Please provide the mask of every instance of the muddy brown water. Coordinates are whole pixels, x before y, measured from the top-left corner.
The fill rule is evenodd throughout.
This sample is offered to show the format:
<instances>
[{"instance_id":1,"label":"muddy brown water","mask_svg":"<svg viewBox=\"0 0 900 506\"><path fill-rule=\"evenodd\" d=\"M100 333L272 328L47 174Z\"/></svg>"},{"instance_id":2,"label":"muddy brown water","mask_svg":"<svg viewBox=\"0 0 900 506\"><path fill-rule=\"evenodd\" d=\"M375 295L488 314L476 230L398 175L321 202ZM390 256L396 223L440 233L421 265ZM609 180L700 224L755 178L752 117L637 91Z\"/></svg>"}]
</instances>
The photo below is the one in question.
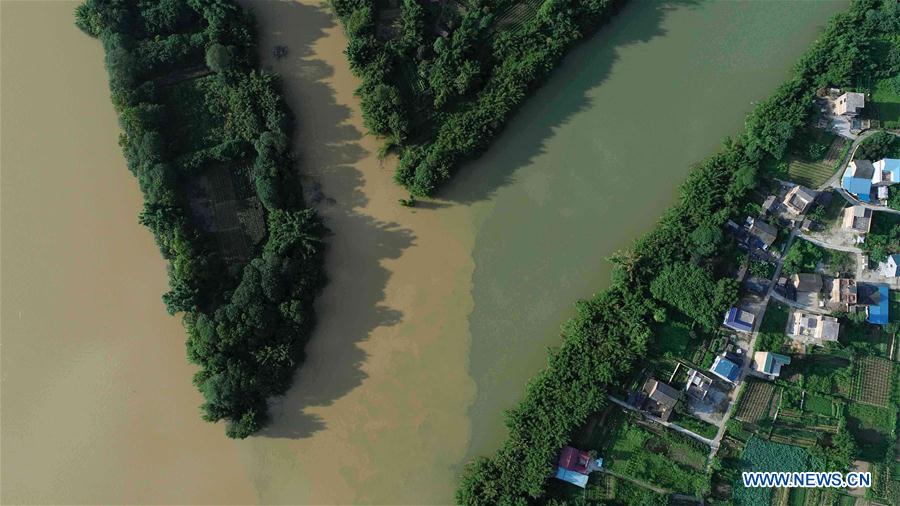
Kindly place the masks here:
<instances>
[{"instance_id":1,"label":"muddy brown water","mask_svg":"<svg viewBox=\"0 0 900 506\"><path fill-rule=\"evenodd\" d=\"M299 122L295 143L299 169L331 199L318 206L334 231L327 260L331 282L319 300L319 325L308 347L308 360L287 396L273 401L273 424L260 435L244 441L227 441L221 426L202 423L184 352L184 333L178 320L167 316L159 297L165 289L165 267L149 232L136 224L141 198L116 144L119 129L109 101L101 45L73 27L71 2L0 2L0 135L2 255L2 414L2 503L451 503L457 473L468 456L489 452L503 439L502 414L521 394L524 381L540 368L573 301L603 287L609 274L602 259L650 227L671 200L689 165L714 151L722 137L739 129L744 114L782 80L791 64L844 2L635 2L597 36L577 48L540 91L534 95L482 159L466 167L438 199L411 210L396 204L405 194L391 182L395 160L376 158L377 140L363 134L353 79L342 55L346 40L321 2L247 1L259 17L264 64L283 75L287 99ZM277 43L289 47L288 56L275 62L268 53Z\"/></svg>"}]
</instances>

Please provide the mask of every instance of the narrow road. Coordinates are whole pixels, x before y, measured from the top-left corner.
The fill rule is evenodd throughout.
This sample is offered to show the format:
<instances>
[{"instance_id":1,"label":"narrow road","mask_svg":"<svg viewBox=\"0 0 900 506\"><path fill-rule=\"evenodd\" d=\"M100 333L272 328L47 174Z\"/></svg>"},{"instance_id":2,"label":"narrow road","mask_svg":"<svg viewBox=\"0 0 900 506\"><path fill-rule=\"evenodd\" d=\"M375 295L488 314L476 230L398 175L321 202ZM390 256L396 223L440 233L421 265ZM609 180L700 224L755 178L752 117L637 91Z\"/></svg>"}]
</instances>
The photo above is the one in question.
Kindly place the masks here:
<instances>
[{"instance_id":1,"label":"narrow road","mask_svg":"<svg viewBox=\"0 0 900 506\"><path fill-rule=\"evenodd\" d=\"M662 495L668 495L672 494L672 491L653 485L647 482L617 473L604 467L600 469L600 471L611 476L633 483L637 485L655 492Z\"/></svg>"},{"instance_id":2,"label":"narrow road","mask_svg":"<svg viewBox=\"0 0 900 506\"><path fill-rule=\"evenodd\" d=\"M837 170L831 178L817 188L818 191L822 191L830 187L840 187L839 181L844 171L849 163L853 158L861 142L876 132L872 130L870 130L858 136L853 142L845 160L841 160Z\"/></svg>"},{"instance_id":3,"label":"narrow road","mask_svg":"<svg viewBox=\"0 0 900 506\"><path fill-rule=\"evenodd\" d=\"M863 253L861 249L855 247L849 246L844 246L826 242L812 237L802 233L799 233L798 236L803 239L817 245L827 249L842 251L850 253L859 254Z\"/></svg>"},{"instance_id":4,"label":"narrow road","mask_svg":"<svg viewBox=\"0 0 900 506\"><path fill-rule=\"evenodd\" d=\"M783 261L780 257L777 262L775 271L772 277L767 291L762 301L763 312L756 316L747 351L747 356L742 365L739 376L736 382L737 387L732 390L729 396L730 397L729 408L725 414L719 426L719 430L716 436L712 441L711 450L708 459L708 466L712 464L712 460L720 446L722 438L724 437L728 421L734 411L734 403L746 377L750 370L750 365L752 361L752 355L759 332L759 328L764 317L765 309L774 293L774 288L782 270ZM788 252L793 242L799 233L797 229L792 230L785 247L783 251Z\"/></svg>"}]
</instances>

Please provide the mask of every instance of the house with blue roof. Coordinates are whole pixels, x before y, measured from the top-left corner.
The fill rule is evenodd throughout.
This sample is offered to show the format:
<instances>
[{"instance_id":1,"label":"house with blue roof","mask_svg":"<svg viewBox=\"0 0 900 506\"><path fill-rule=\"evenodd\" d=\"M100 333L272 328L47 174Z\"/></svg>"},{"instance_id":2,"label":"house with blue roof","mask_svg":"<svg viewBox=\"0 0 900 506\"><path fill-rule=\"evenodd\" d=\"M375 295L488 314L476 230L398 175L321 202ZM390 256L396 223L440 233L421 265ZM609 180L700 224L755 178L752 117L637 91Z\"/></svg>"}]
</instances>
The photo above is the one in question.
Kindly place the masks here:
<instances>
[{"instance_id":1,"label":"house with blue roof","mask_svg":"<svg viewBox=\"0 0 900 506\"><path fill-rule=\"evenodd\" d=\"M755 316L754 314L736 307L733 307L728 310L723 321L723 325L734 330L741 332L752 332Z\"/></svg>"},{"instance_id":2,"label":"house with blue roof","mask_svg":"<svg viewBox=\"0 0 900 506\"><path fill-rule=\"evenodd\" d=\"M853 194L860 200L864 202L870 202L872 189L873 179L875 172L875 168L871 162L867 160L854 160L847 166L842 177L841 183L841 187L849 193Z\"/></svg>"},{"instance_id":3,"label":"house with blue roof","mask_svg":"<svg viewBox=\"0 0 900 506\"><path fill-rule=\"evenodd\" d=\"M878 199L887 198L887 186L900 183L900 159L884 158L873 163L867 160L855 160L850 163L845 170L841 180L841 185L843 189L857 197L861 201L870 203L873 199L873 187L878 191Z\"/></svg>"},{"instance_id":4,"label":"house with blue roof","mask_svg":"<svg viewBox=\"0 0 900 506\"><path fill-rule=\"evenodd\" d=\"M723 379L733 384L737 382L740 374L740 367L735 363L722 355L716 357L710 369L710 372Z\"/></svg>"},{"instance_id":5,"label":"house with blue roof","mask_svg":"<svg viewBox=\"0 0 900 506\"><path fill-rule=\"evenodd\" d=\"M866 305L867 321L872 324L879 325L887 325L889 322L889 287L885 284L866 284L858 288L858 293L862 292L858 299L861 303Z\"/></svg>"}]
</instances>

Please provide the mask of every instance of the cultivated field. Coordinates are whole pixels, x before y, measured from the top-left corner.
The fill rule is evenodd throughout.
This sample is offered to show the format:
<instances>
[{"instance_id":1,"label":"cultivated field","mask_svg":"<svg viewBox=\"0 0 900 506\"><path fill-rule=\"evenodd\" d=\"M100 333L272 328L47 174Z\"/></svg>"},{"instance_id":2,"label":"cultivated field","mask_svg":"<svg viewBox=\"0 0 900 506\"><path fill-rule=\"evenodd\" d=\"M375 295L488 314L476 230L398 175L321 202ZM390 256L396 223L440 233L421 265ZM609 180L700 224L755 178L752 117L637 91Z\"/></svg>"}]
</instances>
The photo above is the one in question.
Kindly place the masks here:
<instances>
[{"instance_id":1,"label":"cultivated field","mask_svg":"<svg viewBox=\"0 0 900 506\"><path fill-rule=\"evenodd\" d=\"M767 417L769 412L770 406L774 391L774 386L772 383L763 381L750 381L746 386L746 391L743 396L741 402L736 411L735 416L738 420L755 424L760 420Z\"/></svg>"},{"instance_id":2,"label":"cultivated field","mask_svg":"<svg viewBox=\"0 0 900 506\"><path fill-rule=\"evenodd\" d=\"M858 372L853 399L857 402L883 407L888 405L892 380L892 362L886 359L870 356L863 356L858 359Z\"/></svg>"}]
</instances>

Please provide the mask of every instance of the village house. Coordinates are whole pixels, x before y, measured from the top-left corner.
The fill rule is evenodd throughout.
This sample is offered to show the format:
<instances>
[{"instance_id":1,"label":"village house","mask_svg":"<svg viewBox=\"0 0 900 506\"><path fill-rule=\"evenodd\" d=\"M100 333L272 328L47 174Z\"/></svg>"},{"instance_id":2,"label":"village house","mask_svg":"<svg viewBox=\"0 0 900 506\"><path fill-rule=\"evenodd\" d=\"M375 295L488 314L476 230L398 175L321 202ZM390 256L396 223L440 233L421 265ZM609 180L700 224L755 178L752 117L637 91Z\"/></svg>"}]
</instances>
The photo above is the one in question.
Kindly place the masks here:
<instances>
[{"instance_id":1,"label":"village house","mask_svg":"<svg viewBox=\"0 0 900 506\"><path fill-rule=\"evenodd\" d=\"M817 273L797 273L792 276L791 283L794 289L795 293L794 299L799 303L809 307L813 307L818 305L823 286L822 276Z\"/></svg>"},{"instance_id":2,"label":"village house","mask_svg":"<svg viewBox=\"0 0 900 506\"><path fill-rule=\"evenodd\" d=\"M740 366L725 355L718 355L715 359L710 369L710 372L730 383L735 384L740 376Z\"/></svg>"},{"instance_id":3,"label":"village house","mask_svg":"<svg viewBox=\"0 0 900 506\"><path fill-rule=\"evenodd\" d=\"M674 410L680 396L678 391L666 384L652 378L648 378L644 384L642 390L645 399L643 403L642 409L650 414L659 418L664 421L668 420Z\"/></svg>"},{"instance_id":4,"label":"village house","mask_svg":"<svg viewBox=\"0 0 900 506\"><path fill-rule=\"evenodd\" d=\"M886 325L889 321L889 285L883 284L859 283L857 289L859 304L866 305L867 322L878 325Z\"/></svg>"},{"instance_id":5,"label":"village house","mask_svg":"<svg viewBox=\"0 0 900 506\"><path fill-rule=\"evenodd\" d=\"M838 340L839 328L839 323L837 318L823 315L806 313L802 311L793 311L788 324L789 331L788 336L794 340L806 344L812 344L822 346L826 342L835 342Z\"/></svg>"},{"instance_id":6,"label":"village house","mask_svg":"<svg viewBox=\"0 0 900 506\"><path fill-rule=\"evenodd\" d=\"M816 198L816 192L802 186L798 185L792 188L786 195L782 203L793 213L799 215L806 213L813 204Z\"/></svg>"},{"instance_id":7,"label":"village house","mask_svg":"<svg viewBox=\"0 0 900 506\"><path fill-rule=\"evenodd\" d=\"M866 234L870 231L873 212L871 209L861 205L855 205L844 209L843 216L843 228L848 229L860 234Z\"/></svg>"},{"instance_id":8,"label":"village house","mask_svg":"<svg viewBox=\"0 0 900 506\"><path fill-rule=\"evenodd\" d=\"M856 196L860 201L869 202L872 200L871 196L872 180L875 170L873 164L867 160L854 160L847 166L842 177L841 184L842 188L848 192Z\"/></svg>"},{"instance_id":9,"label":"village house","mask_svg":"<svg viewBox=\"0 0 900 506\"><path fill-rule=\"evenodd\" d=\"M602 466L603 458L592 459L588 452L579 450L570 446L565 446L562 451L559 459L555 477L559 479L583 488L587 485L589 475L592 471L599 470Z\"/></svg>"},{"instance_id":10,"label":"village house","mask_svg":"<svg viewBox=\"0 0 900 506\"><path fill-rule=\"evenodd\" d=\"M886 261L879 263L878 271L882 276L891 278L900 276L900 254L893 254L888 257Z\"/></svg>"},{"instance_id":11,"label":"village house","mask_svg":"<svg viewBox=\"0 0 900 506\"><path fill-rule=\"evenodd\" d=\"M762 210L764 214L772 214L778 211L779 204L775 195L769 195L765 200L762 205Z\"/></svg>"},{"instance_id":12,"label":"village house","mask_svg":"<svg viewBox=\"0 0 900 506\"><path fill-rule=\"evenodd\" d=\"M752 332L755 318L755 314L737 307L732 307L726 314L723 323L724 326L740 332Z\"/></svg>"},{"instance_id":13,"label":"village house","mask_svg":"<svg viewBox=\"0 0 900 506\"><path fill-rule=\"evenodd\" d=\"M830 282L829 297L826 306L830 311L847 312L855 311L858 303L857 289L856 280L848 278L833 278Z\"/></svg>"},{"instance_id":14,"label":"village house","mask_svg":"<svg viewBox=\"0 0 900 506\"><path fill-rule=\"evenodd\" d=\"M782 365L787 365L791 363L790 357L770 352L755 352L753 360L753 370L769 379L774 379L779 377Z\"/></svg>"},{"instance_id":15,"label":"village house","mask_svg":"<svg viewBox=\"0 0 900 506\"><path fill-rule=\"evenodd\" d=\"M862 202L872 202L872 192L873 186L877 191L876 197L880 200L887 200L889 193L887 187L900 182L900 159L882 159L874 162L867 160L854 160L846 168L842 177L841 184L842 188L854 195Z\"/></svg>"},{"instance_id":16,"label":"village house","mask_svg":"<svg viewBox=\"0 0 900 506\"><path fill-rule=\"evenodd\" d=\"M853 92L847 92L837 98L835 102L835 113L842 116L856 116L865 107L865 96L863 93Z\"/></svg>"},{"instance_id":17,"label":"village house","mask_svg":"<svg viewBox=\"0 0 900 506\"><path fill-rule=\"evenodd\" d=\"M749 228L749 246L765 250L774 243L777 237L777 229L764 221L752 218L748 218Z\"/></svg>"},{"instance_id":18,"label":"village house","mask_svg":"<svg viewBox=\"0 0 900 506\"><path fill-rule=\"evenodd\" d=\"M686 392L690 395L700 400L704 400L712 385L712 379L700 373L699 371L691 369L685 387Z\"/></svg>"}]
</instances>

